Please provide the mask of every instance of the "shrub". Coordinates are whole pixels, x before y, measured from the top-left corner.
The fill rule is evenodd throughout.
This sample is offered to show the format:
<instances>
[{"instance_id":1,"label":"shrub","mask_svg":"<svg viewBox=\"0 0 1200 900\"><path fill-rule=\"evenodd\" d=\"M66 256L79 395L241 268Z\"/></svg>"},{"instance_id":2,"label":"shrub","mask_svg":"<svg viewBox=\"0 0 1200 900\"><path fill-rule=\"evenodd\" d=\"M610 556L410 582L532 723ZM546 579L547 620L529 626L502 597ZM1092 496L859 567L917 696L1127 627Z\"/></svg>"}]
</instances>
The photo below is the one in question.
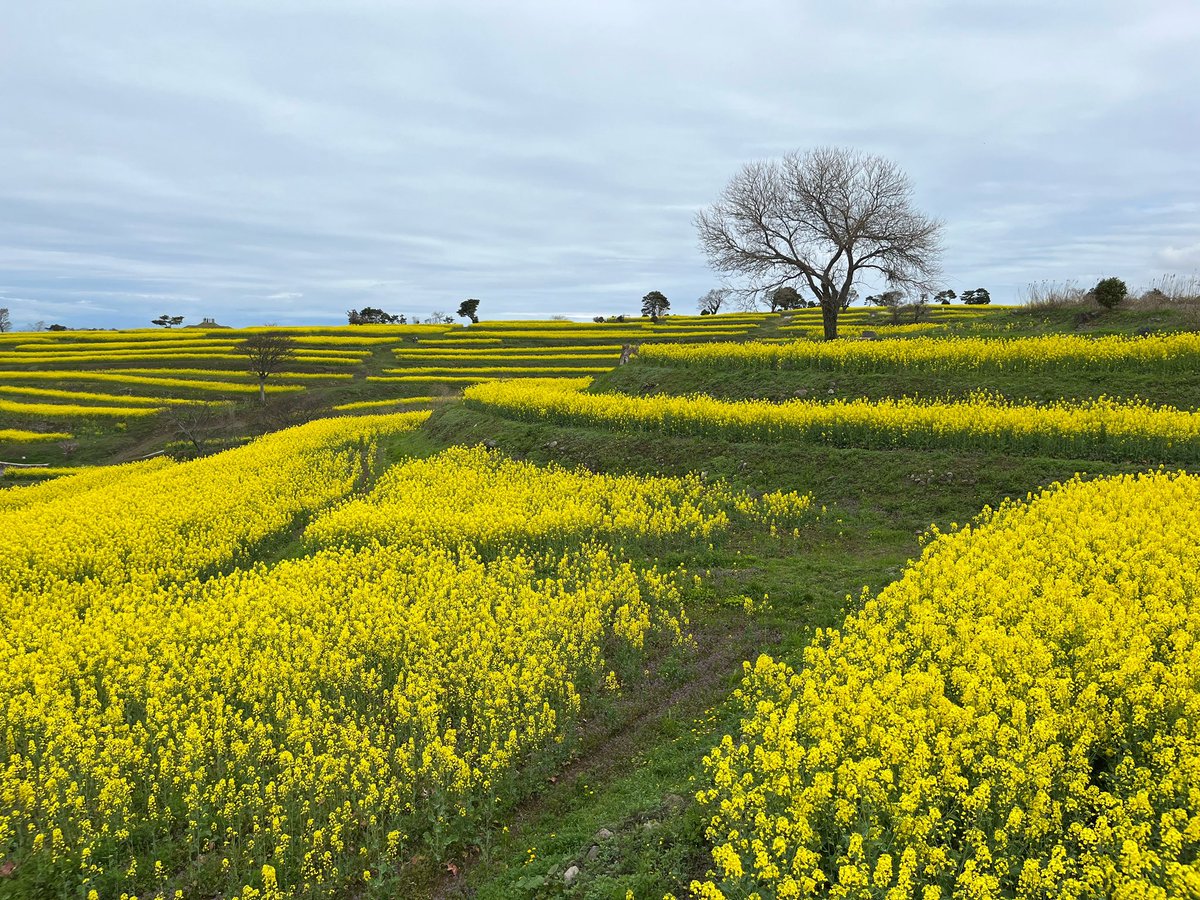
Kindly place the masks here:
<instances>
[{"instance_id":1,"label":"shrub","mask_svg":"<svg viewBox=\"0 0 1200 900\"><path fill-rule=\"evenodd\" d=\"M1115 308L1126 296L1128 292L1127 287L1124 281L1115 277L1110 277L1099 281L1092 292L1099 304L1108 309Z\"/></svg>"}]
</instances>

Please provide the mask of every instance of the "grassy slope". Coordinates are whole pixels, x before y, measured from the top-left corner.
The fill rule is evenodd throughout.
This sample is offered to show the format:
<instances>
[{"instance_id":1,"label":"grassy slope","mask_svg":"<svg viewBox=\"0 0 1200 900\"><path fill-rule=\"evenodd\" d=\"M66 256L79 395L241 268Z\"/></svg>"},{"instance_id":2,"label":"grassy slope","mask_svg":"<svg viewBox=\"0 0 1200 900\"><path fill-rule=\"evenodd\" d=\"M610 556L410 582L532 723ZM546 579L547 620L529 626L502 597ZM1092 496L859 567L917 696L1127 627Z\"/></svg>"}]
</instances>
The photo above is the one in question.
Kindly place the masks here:
<instances>
[{"instance_id":1,"label":"grassy slope","mask_svg":"<svg viewBox=\"0 0 1200 900\"><path fill-rule=\"evenodd\" d=\"M736 714L727 700L745 661L764 651L796 661L815 628L837 626L865 586L875 591L896 577L920 547L919 535L933 523L943 528L971 519L981 508L1083 471L1101 475L1136 468L1071 460L1010 458L937 452L865 451L795 445L741 444L517 423L452 404L437 411L424 431L400 437L383 447L381 464L456 444L490 442L514 456L614 472L681 473L700 470L753 491L784 489L811 491L827 512L796 540L741 532L718 551L661 558L706 576L688 598L698 649L685 659L649 673L646 687L586 725L573 762L530 785L530 798L485 836L469 859L456 859L459 877L416 861L406 893L411 896L546 897L661 897L666 890L679 893L708 866L702 816L691 799L705 753L723 734L737 732ZM634 363L600 379L596 387L609 390L691 392L783 399L802 389L813 395L862 396L963 394L979 386L998 389L1012 397L1133 396L1190 407L1200 405L1196 386L1163 383L1129 372L1100 385L1084 377L1045 379L1011 376L1002 383L972 383L971 379L863 376L828 373L720 373L658 369ZM304 401L276 396L263 408L247 403L227 425L230 435L271 429L295 417L310 417L336 403L382 396L363 376L394 364L389 350L380 349L352 382L306 392ZM101 433L79 455L98 462L150 449L166 435L160 424ZM977 330L1008 334L1075 329L1076 311L989 315ZM1173 327L1160 317L1122 312L1084 324L1085 329L1135 331L1143 327ZM263 550L268 562L298 553L297 543L285 539ZM770 596L770 608L747 615L741 599ZM582 870L568 889L562 875L571 864ZM776 335L776 322L767 322L754 336ZM438 393L424 385L393 394ZM603 827L614 833L607 841L593 837Z\"/></svg>"}]
</instances>

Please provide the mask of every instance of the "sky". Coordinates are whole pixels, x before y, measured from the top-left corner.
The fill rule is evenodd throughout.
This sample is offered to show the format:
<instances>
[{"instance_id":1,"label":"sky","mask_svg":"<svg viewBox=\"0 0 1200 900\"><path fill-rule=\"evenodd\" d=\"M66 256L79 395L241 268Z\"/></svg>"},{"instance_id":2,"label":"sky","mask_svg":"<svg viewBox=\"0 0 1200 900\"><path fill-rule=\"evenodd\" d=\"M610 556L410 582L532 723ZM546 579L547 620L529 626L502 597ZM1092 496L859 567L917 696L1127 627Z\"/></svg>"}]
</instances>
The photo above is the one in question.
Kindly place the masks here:
<instances>
[{"instance_id":1,"label":"sky","mask_svg":"<svg viewBox=\"0 0 1200 900\"><path fill-rule=\"evenodd\" d=\"M743 164L823 145L847 146L888 157L910 175L918 209L944 220L943 280L956 290L987 286L995 302L1020 302L1030 282L1071 282L1084 287L1113 274L1139 289L1163 274L1200 272L1200 5L1193 0L1059 0L924 0L827 3L612 0L575 3L370 0L104 0L3 3L0 18L0 300L19 330L44 322L76 327L136 327L163 313L233 325L345 323L345 310L370 306L421 318L478 297L482 319L637 313L643 293L662 290L676 313L695 313L697 298L722 282L699 250L693 220Z\"/></svg>"}]
</instances>

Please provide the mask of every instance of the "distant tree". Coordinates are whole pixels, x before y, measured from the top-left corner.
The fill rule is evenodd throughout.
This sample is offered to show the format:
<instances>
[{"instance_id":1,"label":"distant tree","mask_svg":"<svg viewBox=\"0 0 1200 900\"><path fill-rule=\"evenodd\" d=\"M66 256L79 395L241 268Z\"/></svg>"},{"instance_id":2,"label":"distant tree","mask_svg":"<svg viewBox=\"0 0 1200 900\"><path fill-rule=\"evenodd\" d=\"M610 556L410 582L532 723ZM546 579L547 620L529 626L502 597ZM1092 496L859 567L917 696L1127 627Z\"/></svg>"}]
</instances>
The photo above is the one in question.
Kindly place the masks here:
<instances>
[{"instance_id":1,"label":"distant tree","mask_svg":"<svg viewBox=\"0 0 1200 900\"><path fill-rule=\"evenodd\" d=\"M479 322L477 312L480 300L471 298L463 301L460 305L457 311L457 316L462 317L469 318L474 325Z\"/></svg>"},{"instance_id":2,"label":"distant tree","mask_svg":"<svg viewBox=\"0 0 1200 900\"><path fill-rule=\"evenodd\" d=\"M0 333L11 331L11 320L9 310L8 308L0 308Z\"/></svg>"},{"instance_id":3,"label":"distant tree","mask_svg":"<svg viewBox=\"0 0 1200 900\"><path fill-rule=\"evenodd\" d=\"M936 278L941 223L915 209L910 180L893 162L849 148L826 147L773 160L746 164L730 181L716 202L695 216L701 247L715 271L751 281L749 290L763 295L789 283L809 292L821 305L825 337L836 338L838 314L847 306L849 292L860 278L874 272L895 287L917 291Z\"/></svg>"},{"instance_id":4,"label":"distant tree","mask_svg":"<svg viewBox=\"0 0 1200 900\"><path fill-rule=\"evenodd\" d=\"M654 290L646 294L642 299L642 303L641 316L655 319L665 314L670 305L669 300L661 292Z\"/></svg>"},{"instance_id":5,"label":"distant tree","mask_svg":"<svg viewBox=\"0 0 1200 900\"><path fill-rule=\"evenodd\" d=\"M52 331L59 332L68 330L67 326L60 324L55 323L48 326L47 330Z\"/></svg>"},{"instance_id":6,"label":"distant tree","mask_svg":"<svg viewBox=\"0 0 1200 900\"><path fill-rule=\"evenodd\" d=\"M977 289L964 291L961 297L964 304L971 305L986 305L990 303L990 295L986 288L975 288Z\"/></svg>"},{"instance_id":7,"label":"distant tree","mask_svg":"<svg viewBox=\"0 0 1200 900\"><path fill-rule=\"evenodd\" d=\"M940 291L934 295L934 301L942 305L949 305L951 301L957 298L956 292L950 289L946 289Z\"/></svg>"},{"instance_id":8,"label":"distant tree","mask_svg":"<svg viewBox=\"0 0 1200 900\"><path fill-rule=\"evenodd\" d=\"M803 302L798 291L789 285L785 285L774 290L768 296L771 313L799 308Z\"/></svg>"},{"instance_id":9,"label":"distant tree","mask_svg":"<svg viewBox=\"0 0 1200 900\"><path fill-rule=\"evenodd\" d=\"M407 324L406 316L400 315L391 315L381 309L369 307L365 307L361 311L353 309L347 311L348 321L350 325L397 324Z\"/></svg>"},{"instance_id":10,"label":"distant tree","mask_svg":"<svg viewBox=\"0 0 1200 900\"><path fill-rule=\"evenodd\" d=\"M701 315L713 315L717 313L728 298L731 292L729 288L715 288L710 290L698 300L698 305Z\"/></svg>"},{"instance_id":11,"label":"distant tree","mask_svg":"<svg viewBox=\"0 0 1200 900\"><path fill-rule=\"evenodd\" d=\"M43 320L39 320L31 323L31 330L38 332L42 332L47 330L47 323Z\"/></svg>"},{"instance_id":12,"label":"distant tree","mask_svg":"<svg viewBox=\"0 0 1200 900\"><path fill-rule=\"evenodd\" d=\"M603 315L599 315L594 317L593 318L593 323L604 323L605 319Z\"/></svg>"},{"instance_id":13,"label":"distant tree","mask_svg":"<svg viewBox=\"0 0 1200 900\"><path fill-rule=\"evenodd\" d=\"M151 321L154 324L168 329L179 325L184 321L184 316L173 316L164 314Z\"/></svg>"},{"instance_id":14,"label":"distant tree","mask_svg":"<svg viewBox=\"0 0 1200 900\"><path fill-rule=\"evenodd\" d=\"M296 342L286 334L269 332L262 332L250 336L237 345L235 351L247 358L251 373L257 376L260 390L260 402L265 403L265 384L268 377L280 371L284 365L294 356L297 346Z\"/></svg>"},{"instance_id":15,"label":"distant tree","mask_svg":"<svg viewBox=\"0 0 1200 900\"><path fill-rule=\"evenodd\" d=\"M454 324L454 318L443 311L432 311L425 321L426 324L435 324L439 325L446 324Z\"/></svg>"},{"instance_id":16,"label":"distant tree","mask_svg":"<svg viewBox=\"0 0 1200 900\"><path fill-rule=\"evenodd\" d=\"M1092 292L1099 304L1107 309L1115 308L1126 297L1128 292L1126 284L1123 280L1115 277L1109 277L1099 281Z\"/></svg>"}]
</instances>

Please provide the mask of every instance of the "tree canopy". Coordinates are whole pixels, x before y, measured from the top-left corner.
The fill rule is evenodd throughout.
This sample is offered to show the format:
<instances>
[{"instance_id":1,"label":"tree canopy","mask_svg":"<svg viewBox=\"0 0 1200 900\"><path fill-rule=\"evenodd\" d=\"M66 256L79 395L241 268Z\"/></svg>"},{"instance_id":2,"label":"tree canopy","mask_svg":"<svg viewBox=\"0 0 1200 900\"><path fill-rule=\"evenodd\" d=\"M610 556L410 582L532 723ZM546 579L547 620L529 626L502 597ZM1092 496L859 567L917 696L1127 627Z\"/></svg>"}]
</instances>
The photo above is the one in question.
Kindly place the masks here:
<instances>
[{"instance_id":1,"label":"tree canopy","mask_svg":"<svg viewBox=\"0 0 1200 900\"><path fill-rule=\"evenodd\" d=\"M391 315L378 308L366 307L361 310L352 309L347 311L348 321L350 325L395 324L406 324L406 318L402 315Z\"/></svg>"},{"instance_id":2,"label":"tree canopy","mask_svg":"<svg viewBox=\"0 0 1200 900\"><path fill-rule=\"evenodd\" d=\"M666 296L659 291L653 290L642 297L642 304L641 315L656 318L666 313L670 306L669 301Z\"/></svg>"},{"instance_id":3,"label":"tree canopy","mask_svg":"<svg viewBox=\"0 0 1200 900\"><path fill-rule=\"evenodd\" d=\"M472 298L465 300L460 304L456 314L460 317L469 318L473 324L477 324L479 321L477 313L480 300Z\"/></svg>"}]
</instances>

